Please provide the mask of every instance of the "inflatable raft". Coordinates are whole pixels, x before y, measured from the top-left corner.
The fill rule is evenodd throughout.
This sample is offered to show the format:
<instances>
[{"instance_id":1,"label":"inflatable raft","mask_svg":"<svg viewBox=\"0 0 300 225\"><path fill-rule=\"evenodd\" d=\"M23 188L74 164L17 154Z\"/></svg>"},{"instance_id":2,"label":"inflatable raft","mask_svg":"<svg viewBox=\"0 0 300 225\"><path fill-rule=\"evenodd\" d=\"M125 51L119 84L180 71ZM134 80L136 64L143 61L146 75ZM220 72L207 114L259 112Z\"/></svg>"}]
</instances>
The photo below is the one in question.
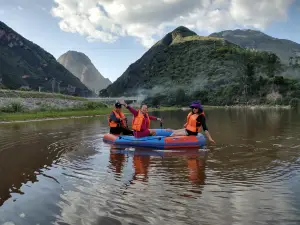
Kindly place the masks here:
<instances>
[{"instance_id":1,"label":"inflatable raft","mask_svg":"<svg viewBox=\"0 0 300 225\"><path fill-rule=\"evenodd\" d=\"M103 138L104 142L116 145L123 146L132 146L149 147L159 149L170 149L197 148L201 148L206 145L206 139L203 135L199 133L198 136L184 136L168 137L172 132L168 131L165 129L156 129L156 136L151 136L140 138L136 138L133 136L125 136L120 135L120 136L112 134L105 134Z\"/></svg>"}]
</instances>

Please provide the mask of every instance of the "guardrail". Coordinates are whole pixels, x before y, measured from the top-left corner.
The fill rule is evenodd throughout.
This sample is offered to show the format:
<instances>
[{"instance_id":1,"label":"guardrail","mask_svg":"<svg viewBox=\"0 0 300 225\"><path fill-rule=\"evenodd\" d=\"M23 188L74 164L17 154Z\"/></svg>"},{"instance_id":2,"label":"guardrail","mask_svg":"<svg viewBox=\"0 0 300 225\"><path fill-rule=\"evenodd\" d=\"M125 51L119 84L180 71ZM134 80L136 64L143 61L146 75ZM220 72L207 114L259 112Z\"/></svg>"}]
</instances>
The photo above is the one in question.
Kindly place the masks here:
<instances>
[{"instance_id":1,"label":"guardrail","mask_svg":"<svg viewBox=\"0 0 300 225\"><path fill-rule=\"evenodd\" d=\"M88 100L95 101L117 101L121 99L129 101L137 101L140 99L137 97L106 97L108 98L102 97L103 98L99 97L93 97L95 98L91 97L93 98L87 98Z\"/></svg>"}]
</instances>

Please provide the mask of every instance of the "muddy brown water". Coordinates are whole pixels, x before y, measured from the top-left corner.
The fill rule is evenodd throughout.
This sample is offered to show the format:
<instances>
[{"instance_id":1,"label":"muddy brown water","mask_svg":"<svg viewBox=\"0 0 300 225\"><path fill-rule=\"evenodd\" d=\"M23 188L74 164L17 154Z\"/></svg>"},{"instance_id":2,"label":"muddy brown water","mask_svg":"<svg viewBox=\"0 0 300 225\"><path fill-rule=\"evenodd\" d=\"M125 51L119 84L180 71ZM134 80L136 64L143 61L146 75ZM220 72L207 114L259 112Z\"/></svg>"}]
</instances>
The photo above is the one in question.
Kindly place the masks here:
<instances>
[{"instance_id":1,"label":"muddy brown water","mask_svg":"<svg viewBox=\"0 0 300 225\"><path fill-rule=\"evenodd\" d=\"M103 142L102 137L108 130L105 117L0 125L0 224L10 225L79 224L103 225L184 224L250 224L300 224L300 114L287 110L268 110L215 109L207 111L208 127L217 144L204 149L173 151L155 151L150 149L132 148L115 148ZM181 128L187 113L182 111L152 113L164 118L164 127ZM159 123L153 122L153 127L159 127Z\"/></svg>"}]
</instances>

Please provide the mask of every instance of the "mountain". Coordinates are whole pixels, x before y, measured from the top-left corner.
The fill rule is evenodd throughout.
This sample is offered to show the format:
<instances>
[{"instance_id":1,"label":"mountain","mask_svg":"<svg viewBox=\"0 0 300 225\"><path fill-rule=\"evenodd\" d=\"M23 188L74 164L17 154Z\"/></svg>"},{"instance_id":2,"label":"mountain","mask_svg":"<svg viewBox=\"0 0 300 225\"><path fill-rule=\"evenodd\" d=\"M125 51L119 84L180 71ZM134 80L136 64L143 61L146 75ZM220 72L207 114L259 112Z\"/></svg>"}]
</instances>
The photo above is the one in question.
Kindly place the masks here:
<instances>
[{"instance_id":1,"label":"mountain","mask_svg":"<svg viewBox=\"0 0 300 225\"><path fill-rule=\"evenodd\" d=\"M82 82L59 63L56 60L52 55L39 46L28 40L0 21L0 83L10 89L29 88L33 90L39 90L39 86L42 91L52 91L52 87L55 92L75 95L88 96L92 93Z\"/></svg>"},{"instance_id":2,"label":"mountain","mask_svg":"<svg viewBox=\"0 0 300 225\"><path fill-rule=\"evenodd\" d=\"M203 103L208 104L217 105L236 104L249 102L254 103L261 103L275 100L284 103L288 102L293 98L300 97L300 87L299 82L295 80L287 79L288 74L280 76L289 69L292 71L298 67L298 64L291 68L287 65L283 65L277 55L273 53L242 48L238 45L228 41L223 38L209 36L207 37L199 36L194 32L185 27L180 26L167 34L153 46L138 60L130 65L122 75L112 84L100 91L100 96L110 96L114 97L140 95L146 96L145 102L156 105L157 104L165 105L186 104L193 99L201 99Z\"/></svg>"},{"instance_id":3,"label":"mountain","mask_svg":"<svg viewBox=\"0 0 300 225\"><path fill-rule=\"evenodd\" d=\"M262 32L254 30L248 29L243 30L239 29L235 30L227 30L220 32L210 34L209 36L212 37L224 38L226 40L245 48L251 48L264 51L269 51L277 54L284 63L288 63L291 57L300 56L300 44L289 40L284 39L280 39L272 37Z\"/></svg>"},{"instance_id":4,"label":"mountain","mask_svg":"<svg viewBox=\"0 0 300 225\"><path fill-rule=\"evenodd\" d=\"M95 67L89 58L84 53L73 51L68 51L59 57L57 61L60 63L73 74L80 79L83 84L84 84L91 90L98 94L100 90L101 90L107 87L111 82L108 78L104 78L100 73Z\"/></svg>"}]
</instances>

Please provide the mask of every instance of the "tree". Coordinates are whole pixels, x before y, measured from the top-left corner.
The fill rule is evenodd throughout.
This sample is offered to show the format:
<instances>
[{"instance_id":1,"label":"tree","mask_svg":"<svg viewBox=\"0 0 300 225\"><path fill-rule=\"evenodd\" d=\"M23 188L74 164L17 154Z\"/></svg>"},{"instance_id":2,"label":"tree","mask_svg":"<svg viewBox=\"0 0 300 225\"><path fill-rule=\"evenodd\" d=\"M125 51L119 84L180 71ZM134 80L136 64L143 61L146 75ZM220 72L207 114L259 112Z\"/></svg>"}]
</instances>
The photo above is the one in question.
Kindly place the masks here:
<instances>
[{"instance_id":1,"label":"tree","mask_svg":"<svg viewBox=\"0 0 300 225\"><path fill-rule=\"evenodd\" d=\"M289 105L290 103L290 106L294 109L300 109L300 99L296 98L292 98L294 99L291 99Z\"/></svg>"},{"instance_id":2,"label":"tree","mask_svg":"<svg viewBox=\"0 0 300 225\"><path fill-rule=\"evenodd\" d=\"M289 66L292 66L293 64L293 57L289 57Z\"/></svg>"},{"instance_id":3,"label":"tree","mask_svg":"<svg viewBox=\"0 0 300 225\"><path fill-rule=\"evenodd\" d=\"M176 90L175 95L175 103L178 105L180 105L184 103L186 99L186 95L183 89L181 88L180 88Z\"/></svg>"},{"instance_id":4,"label":"tree","mask_svg":"<svg viewBox=\"0 0 300 225\"><path fill-rule=\"evenodd\" d=\"M254 79L255 72L255 68L253 64L254 63L248 62L246 66L246 84L249 88L250 93L251 92Z\"/></svg>"},{"instance_id":5,"label":"tree","mask_svg":"<svg viewBox=\"0 0 300 225\"><path fill-rule=\"evenodd\" d=\"M280 61L277 55L272 53L270 53L268 54L267 67L267 74L269 78L272 78L276 75L275 74L278 70L279 69L278 66L280 63Z\"/></svg>"},{"instance_id":6,"label":"tree","mask_svg":"<svg viewBox=\"0 0 300 225\"><path fill-rule=\"evenodd\" d=\"M159 94L158 94L153 97L151 102L152 106L156 106L160 105L160 102L163 97L164 96L162 96Z\"/></svg>"},{"instance_id":7,"label":"tree","mask_svg":"<svg viewBox=\"0 0 300 225\"><path fill-rule=\"evenodd\" d=\"M107 91L107 89L103 89L99 91L99 97L109 97L109 95Z\"/></svg>"},{"instance_id":8,"label":"tree","mask_svg":"<svg viewBox=\"0 0 300 225\"><path fill-rule=\"evenodd\" d=\"M300 64L299 66L300 56L296 56L295 59L295 65L296 67L300 66Z\"/></svg>"}]
</instances>

